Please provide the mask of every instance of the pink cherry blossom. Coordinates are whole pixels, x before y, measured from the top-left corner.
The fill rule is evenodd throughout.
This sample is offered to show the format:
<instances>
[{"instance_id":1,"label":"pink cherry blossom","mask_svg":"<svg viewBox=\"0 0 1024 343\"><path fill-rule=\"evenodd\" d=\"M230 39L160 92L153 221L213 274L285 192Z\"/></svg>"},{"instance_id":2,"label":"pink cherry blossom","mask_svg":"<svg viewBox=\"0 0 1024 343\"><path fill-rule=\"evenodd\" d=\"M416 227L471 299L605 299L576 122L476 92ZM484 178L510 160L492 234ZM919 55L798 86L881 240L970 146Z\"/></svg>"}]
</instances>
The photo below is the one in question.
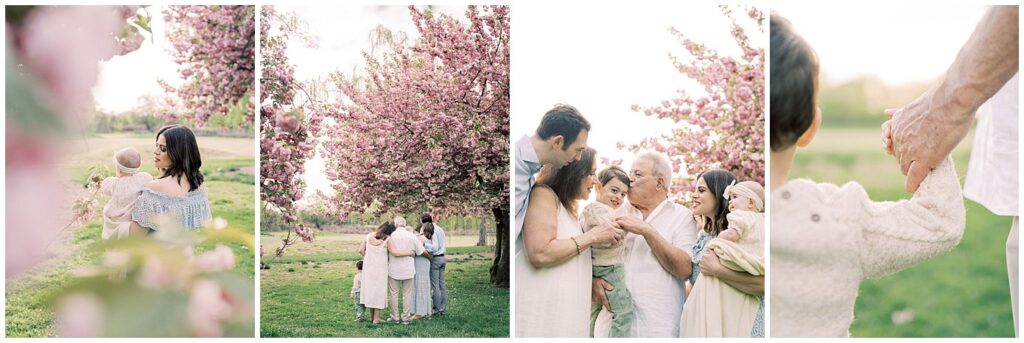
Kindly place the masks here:
<instances>
[{"instance_id":1,"label":"pink cherry blossom","mask_svg":"<svg viewBox=\"0 0 1024 343\"><path fill-rule=\"evenodd\" d=\"M686 194L692 187L692 177L707 169L720 168L731 171L741 180L752 180L763 184L764 180L764 47L755 48L743 28L738 23L729 7L720 6L724 15L731 20L731 33L741 53L739 57L721 55L674 29L670 30L693 57L689 62L674 56L669 57L679 72L703 85L707 95L696 97L680 90L674 99L662 101L659 105L647 107L633 105L632 109L645 115L690 124L693 128L681 126L668 135L648 138L628 148L634 152L651 148L669 155L677 169L683 161L691 178L677 180L673 183L672 194ZM764 34L764 13L756 8L750 8L742 13Z\"/></svg>"},{"instance_id":2,"label":"pink cherry blossom","mask_svg":"<svg viewBox=\"0 0 1024 343\"><path fill-rule=\"evenodd\" d=\"M102 335L106 317L103 304L100 298L93 294L89 293L73 293L62 297L58 303L56 308L55 319L57 330L58 337L98 337Z\"/></svg>"},{"instance_id":3,"label":"pink cherry blossom","mask_svg":"<svg viewBox=\"0 0 1024 343\"><path fill-rule=\"evenodd\" d=\"M164 88L170 88L182 101L187 113L179 116L192 120L198 125L203 125L213 115L227 115L228 110L255 93L253 87L255 76L255 7L249 5L223 6L170 6L163 12L168 29L167 36L173 47L172 53L179 66L179 76L186 81L179 88L172 88L163 83ZM252 123L255 111L250 110L245 115L246 122Z\"/></svg>"},{"instance_id":4,"label":"pink cherry blossom","mask_svg":"<svg viewBox=\"0 0 1024 343\"><path fill-rule=\"evenodd\" d=\"M206 252L198 256L195 261L197 269L201 272L214 272L230 270L235 266L235 256L232 250L224 245L218 244L213 251Z\"/></svg>"},{"instance_id":5,"label":"pink cherry blossom","mask_svg":"<svg viewBox=\"0 0 1024 343\"><path fill-rule=\"evenodd\" d=\"M261 90L260 94L261 118L260 126L261 194L264 201L271 205L273 209L281 213L285 222L292 229L284 239L275 256L281 256L289 245L294 244L297 240L312 241L313 237L312 231L302 227L295 216L295 202L302 198L304 185L301 178L305 161L312 155L315 145L315 135L319 126L320 117L314 105L303 107L294 105L294 88L302 87L294 77L294 68L288 60L286 53L286 40L290 35L306 36L296 26L287 24L294 21L285 14L278 13L270 6L263 6L261 10Z\"/></svg>"},{"instance_id":6,"label":"pink cherry blossom","mask_svg":"<svg viewBox=\"0 0 1024 343\"><path fill-rule=\"evenodd\" d=\"M193 284L188 306L188 318L193 330L193 334L197 337L220 337L223 332L224 321L231 317L232 313L232 303L226 300L227 295L218 283L204 279L199 279Z\"/></svg>"},{"instance_id":7,"label":"pink cherry blossom","mask_svg":"<svg viewBox=\"0 0 1024 343\"><path fill-rule=\"evenodd\" d=\"M92 87L96 84L99 70L99 61L107 59L115 55L118 51L111 33L119 31L125 22L115 7L99 6L42 6L29 13L19 33L20 37L22 60L37 75L41 85L45 90L39 93L45 103L54 104L54 109L68 117L76 119L79 114L92 105Z\"/></svg>"}]
</instances>

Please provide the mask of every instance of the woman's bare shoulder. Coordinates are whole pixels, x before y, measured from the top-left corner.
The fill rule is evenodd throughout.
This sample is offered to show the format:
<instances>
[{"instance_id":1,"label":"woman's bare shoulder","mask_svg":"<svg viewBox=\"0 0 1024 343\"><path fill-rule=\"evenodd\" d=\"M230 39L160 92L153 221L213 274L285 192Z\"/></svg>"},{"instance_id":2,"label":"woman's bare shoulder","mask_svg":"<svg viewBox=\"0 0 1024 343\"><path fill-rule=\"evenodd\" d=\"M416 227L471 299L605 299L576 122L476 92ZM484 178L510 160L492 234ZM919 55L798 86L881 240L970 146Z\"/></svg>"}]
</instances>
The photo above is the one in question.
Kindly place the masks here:
<instances>
[{"instance_id":1,"label":"woman's bare shoulder","mask_svg":"<svg viewBox=\"0 0 1024 343\"><path fill-rule=\"evenodd\" d=\"M531 197L531 201L535 198L557 199L557 195L555 193L551 188L546 185L539 184L534 186L531 190L530 197Z\"/></svg>"},{"instance_id":2,"label":"woman's bare shoulder","mask_svg":"<svg viewBox=\"0 0 1024 343\"><path fill-rule=\"evenodd\" d=\"M176 181L173 177L166 177L164 178L159 178L146 183L146 187L155 192L167 195L178 196L183 195L187 193L187 189L183 189Z\"/></svg>"}]
</instances>

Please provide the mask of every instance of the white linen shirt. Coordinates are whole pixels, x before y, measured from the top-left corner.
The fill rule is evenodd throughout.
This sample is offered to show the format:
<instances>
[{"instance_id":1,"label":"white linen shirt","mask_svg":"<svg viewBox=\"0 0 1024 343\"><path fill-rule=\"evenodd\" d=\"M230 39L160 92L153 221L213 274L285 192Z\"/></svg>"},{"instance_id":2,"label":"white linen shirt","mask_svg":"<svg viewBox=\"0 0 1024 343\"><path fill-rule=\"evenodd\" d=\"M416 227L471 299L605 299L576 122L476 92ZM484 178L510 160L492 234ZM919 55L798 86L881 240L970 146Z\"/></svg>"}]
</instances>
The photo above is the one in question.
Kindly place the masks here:
<instances>
[{"instance_id":1,"label":"white linen shirt","mask_svg":"<svg viewBox=\"0 0 1024 343\"><path fill-rule=\"evenodd\" d=\"M415 265L414 256L406 256L398 257L394 256L389 253L388 256L389 261L388 265L389 273L389 277L396 280L405 280L412 279L415 274ZM425 249L423 245L414 234L404 229L400 228L390 235L390 239L396 250L404 252L414 250L417 255L421 254Z\"/></svg>"},{"instance_id":2,"label":"white linen shirt","mask_svg":"<svg viewBox=\"0 0 1024 343\"><path fill-rule=\"evenodd\" d=\"M964 186L964 196L982 205L995 214L1003 216L1018 216L1018 174L1019 98L1018 75L1016 74L979 110L978 120Z\"/></svg>"},{"instance_id":3,"label":"white linen shirt","mask_svg":"<svg viewBox=\"0 0 1024 343\"><path fill-rule=\"evenodd\" d=\"M630 292L634 306L633 318L631 332L634 337L679 337L679 322L686 296L684 283L686 279L677 279L661 266L644 237L629 232L624 239L626 245L624 266L626 287ZM644 220L673 246L690 254L697 237L697 228L691 211L680 205L666 199L651 211L650 215ZM633 215L640 219L643 215L636 208L631 208Z\"/></svg>"},{"instance_id":4,"label":"white linen shirt","mask_svg":"<svg viewBox=\"0 0 1024 343\"><path fill-rule=\"evenodd\" d=\"M521 232L527 209L528 201L530 192L535 182L535 174L541 169L541 164L529 137L525 135L518 140L515 146L516 151L515 166L515 235L512 237L518 241ZM519 243L516 246L517 253L522 247Z\"/></svg>"}]
</instances>

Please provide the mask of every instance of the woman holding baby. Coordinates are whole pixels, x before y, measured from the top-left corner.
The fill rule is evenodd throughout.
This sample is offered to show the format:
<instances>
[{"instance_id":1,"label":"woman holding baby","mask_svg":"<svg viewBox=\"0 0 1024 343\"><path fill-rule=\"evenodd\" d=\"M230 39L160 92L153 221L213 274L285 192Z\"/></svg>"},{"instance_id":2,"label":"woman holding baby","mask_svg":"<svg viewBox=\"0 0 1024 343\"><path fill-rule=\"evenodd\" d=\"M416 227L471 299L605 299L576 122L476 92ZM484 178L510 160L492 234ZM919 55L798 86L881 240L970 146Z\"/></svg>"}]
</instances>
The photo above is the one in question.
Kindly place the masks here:
<instances>
[{"instance_id":1,"label":"woman holding baby","mask_svg":"<svg viewBox=\"0 0 1024 343\"><path fill-rule=\"evenodd\" d=\"M169 125L158 130L153 162L156 168L162 175L144 185L131 213L130 235L145 235L162 229L162 225L173 224L182 229L194 229L204 226L212 217L207 195L200 169L202 163L197 141L191 130L181 125Z\"/></svg>"},{"instance_id":2,"label":"woman holding baby","mask_svg":"<svg viewBox=\"0 0 1024 343\"><path fill-rule=\"evenodd\" d=\"M685 337L764 337L764 320L763 297L764 290L763 215L764 206L762 185L748 181L737 184L733 174L724 170L711 170L699 174L693 194L692 213L701 219L702 227L692 251L693 267L689 281L693 286L685 303L680 324L680 336Z\"/></svg>"}]
</instances>

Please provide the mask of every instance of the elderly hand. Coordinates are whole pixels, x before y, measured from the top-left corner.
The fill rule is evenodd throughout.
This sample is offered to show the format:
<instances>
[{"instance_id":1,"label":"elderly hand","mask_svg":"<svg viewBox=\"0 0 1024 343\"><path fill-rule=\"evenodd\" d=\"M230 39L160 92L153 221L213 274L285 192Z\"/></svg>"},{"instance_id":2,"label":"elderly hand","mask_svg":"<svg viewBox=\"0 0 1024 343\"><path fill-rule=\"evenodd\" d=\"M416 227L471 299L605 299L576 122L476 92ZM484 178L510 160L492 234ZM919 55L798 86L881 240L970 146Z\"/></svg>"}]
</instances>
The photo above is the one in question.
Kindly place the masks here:
<instances>
[{"instance_id":1,"label":"elderly hand","mask_svg":"<svg viewBox=\"0 0 1024 343\"><path fill-rule=\"evenodd\" d=\"M930 170L939 165L952 151L966 135L973 120L972 114L958 113L933 104L932 96L933 92L929 91L910 104L900 109L889 109L884 112L892 118L887 127L883 123L883 130L890 130L890 149L899 161L902 174L907 176L905 187L908 192L915 192Z\"/></svg>"},{"instance_id":2,"label":"elderly hand","mask_svg":"<svg viewBox=\"0 0 1024 343\"><path fill-rule=\"evenodd\" d=\"M715 252L711 250L707 250L703 255L700 262L700 273L701 275L717 277L721 268L724 268L721 263L719 258Z\"/></svg>"},{"instance_id":3,"label":"elderly hand","mask_svg":"<svg viewBox=\"0 0 1024 343\"><path fill-rule=\"evenodd\" d=\"M642 236L647 230L652 229L650 225L644 221L634 216L624 216L615 219L615 222L624 230L631 233L637 234Z\"/></svg>"},{"instance_id":4,"label":"elderly hand","mask_svg":"<svg viewBox=\"0 0 1024 343\"><path fill-rule=\"evenodd\" d=\"M611 312L610 306L605 292L608 291L614 290L614 286L602 278L596 277L592 277L592 303L601 303L605 310Z\"/></svg>"},{"instance_id":5,"label":"elderly hand","mask_svg":"<svg viewBox=\"0 0 1024 343\"><path fill-rule=\"evenodd\" d=\"M622 234L617 229L617 225L613 223L606 223L593 228L585 233L589 238L590 245L599 244L612 244L616 243L623 238Z\"/></svg>"}]
</instances>

